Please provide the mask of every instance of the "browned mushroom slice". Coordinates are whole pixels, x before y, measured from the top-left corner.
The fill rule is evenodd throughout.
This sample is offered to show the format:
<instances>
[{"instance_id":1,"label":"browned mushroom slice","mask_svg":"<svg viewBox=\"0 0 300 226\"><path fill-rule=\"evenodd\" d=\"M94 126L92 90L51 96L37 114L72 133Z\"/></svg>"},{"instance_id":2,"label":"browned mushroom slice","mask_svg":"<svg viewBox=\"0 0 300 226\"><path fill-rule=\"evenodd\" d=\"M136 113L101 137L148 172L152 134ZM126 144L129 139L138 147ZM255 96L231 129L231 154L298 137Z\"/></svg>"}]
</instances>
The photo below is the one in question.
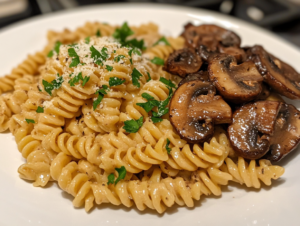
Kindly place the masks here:
<instances>
[{"instance_id":1,"label":"browned mushroom slice","mask_svg":"<svg viewBox=\"0 0 300 226\"><path fill-rule=\"evenodd\" d=\"M292 151L297 147L300 141L300 113L294 106L289 104L282 103L276 120L275 128L275 132L270 141L271 145L270 150L265 157L272 161L278 161L280 160Z\"/></svg>"},{"instance_id":2,"label":"browned mushroom slice","mask_svg":"<svg viewBox=\"0 0 300 226\"><path fill-rule=\"evenodd\" d=\"M240 38L238 35L231 31L225 29L221 27L215 25L211 25L207 24L198 26L194 26L189 23L186 27L185 25L185 30L182 35L185 38L187 46L194 48L200 45L205 45L208 49L210 51L214 51L216 50L218 45L220 44L224 46L224 47L235 46L239 47L241 42Z\"/></svg>"},{"instance_id":3,"label":"browned mushroom slice","mask_svg":"<svg viewBox=\"0 0 300 226\"><path fill-rule=\"evenodd\" d=\"M178 50L177 50L172 53L168 58L163 69L171 73L176 74L182 77L184 77L188 74L197 72L200 68L202 64L202 60L200 58L195 52L193 49L186 48Z\"/></svg>"},{"instance_id":4,"label":"browned mushroom slice","mask_svg":"<svg viewBox=\"0 0 300 226\"><path fill-rule=\"evenodd\" d=\"M209 82L209 75L207 71L199 71L199 72L187 75L184 79L182 79L178 85L178 87L187 82L193 81L195 80L199 80L205 82Z\"/></svg>"},{"instance_id":5,"label":"browned mushroom slice","mask_svg":"<svg viewBox=\"0 0 300 226\"><path fill-rule=\"evenodd\" d=\"M262 84L262 90L260 94L258 95L260 96L257 96L256 100L267 100L267 99L270 95L271 94L270 87L263 83ZM274 101L276 101L275 99Z\"/></svg>"},{"instance_id":6,"label":"browned mushroom slice","mask_svg":"<svg viewBox=\"0 0 300 226\"><path fill-rule=\"evenodd\" d=\"M228 128L228 134L233 148L238 154L247 159L256 159L260 158L265 155L268 151L270 146L270 137L273 133L275 128L275 123L276 119L280 106L280 102L268 101L260 101L253 103L242 106L241 108L234 112L232 124Z\"/></svg>"},{"instance_id":7,"label":"browned mushroom slice","mask_svg":"<svg viewBox=\"0 0 300 226\"><path fill-rule=\"evenodd\" d=\"M257 45L247 50L247 53L250 59L256 64L257 68L262 75L265 81L276 91L280 94L292 99L300 99L300 74L291 66L265 51L263 47Z\"/></svg>"},{"instance_id":8,"label":"browned mushroom slice","mask_svg":"<svg viewBox=\"0 0 300 226\"><path fill-rule=\"evenodd\" d=\"M235 46L231 47L232 46L228 47L223 47L221 44L220 46L219 44L218 49L220 53L225 53L229 55L231 55L235 58L238 63L244 62L246 59L246 55L245 51L241 48Z\"/></svg>"},{"instance_id":9,"label":"browned mushroom slice","mask_svg":"<svg viewBox=\"0 0 300 226\"><path fill-rule=\"evenodd\" d=\"M205 142L213 136L214 128L214 123L231 123L231 109L225 101L219 96L215 96L215 88L211 83L198 80L194 81L190 81L183 84L177 89L172 98L170 105L170 121L182 138L185 139L191 143Z\"/></svg>"},{"instance_id":10,"label":"browned mushroom slice","mask_svg":"<svg viewBox=\"0 0 300 226\"><path fill-rule=\"evenodd\" d=\"M213 81L217 89L220 93L225 99L234 103L242 103L250 101L254 99L261 93L262 89L261 83L263 79L259 72L257 70L253 62L247 61L239 65L238 66L234 57L226 54L219 54L213 58L208 67L209 74L210 76L210 80Z\"/></svg>"}]
</instances>

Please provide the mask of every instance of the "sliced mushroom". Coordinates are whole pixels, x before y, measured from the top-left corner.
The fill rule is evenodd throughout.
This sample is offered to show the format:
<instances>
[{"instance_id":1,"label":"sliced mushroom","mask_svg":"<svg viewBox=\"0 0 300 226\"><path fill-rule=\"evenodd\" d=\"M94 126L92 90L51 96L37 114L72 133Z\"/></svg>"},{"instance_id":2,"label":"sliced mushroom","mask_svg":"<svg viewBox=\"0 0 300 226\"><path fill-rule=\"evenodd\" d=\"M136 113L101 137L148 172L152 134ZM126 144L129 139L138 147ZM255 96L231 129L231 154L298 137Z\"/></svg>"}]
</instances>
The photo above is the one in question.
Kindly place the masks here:
<instances>
[{"instance_id":1,"label":"sliced mushroom","mask_svg":"<svg viewBox=\"0 0 300 226\"><path fill-rule=\"evenodd\" d=\"M263 83L262 84L262 90L260 94L258 95L260 96L257 96L256 100L266 100L270 95L271 94L270 87Z\"/></svg>"},{"instance_id":2,"label":"sliced mushroom","mask_svg":"<svg viewBox=\"0 0 300 226\"><path fill-rule=\"evenodd\" d=\"M257 45L248 49L247 54L249 58L256 64L257 68L263 77L265 82L269 84L272 88L280 94L292 99L300 99L300 74L292 67L286 63L282 61L276 57L268 53L262 46Z\"/></svg>"},{"instance_id":3,"label":"sliced mushroom","mask_svg":"<svg viewBox=\"0 0 300 226\"><path fill-rule=\"evenodd\" d=\"M265 157L272 161L278 161L294 150L298 145L300 141L300 113L294 106L289 104L282 103L276 120L275 126L275 130L274 134L271 138L270 143L271 143L270 150Z\"/></svg>"},{"instance_id":4,"label":"sliced mushroom","mask_svg":"<svg viewBox=\"0 0 300 226\"><path fill-rule=\"evenodd\" d=\"M201 143L206 141L212 137L214 132L214 124L226 123L230 123L232 114L231 109L225 101L219 96L215 96L215 88L211 83L198 80L190 81L183 84L177 89L172 98L170 105L170 121L181 137L191 143Z\"/></svg>"},{"instance_id":5,"label":"sliced mushroom","mask_svg":"<svg viewBox=\"0 0 300 226\"><path fill-rule=\"evenodd\" d=\"M269 150L270 144L271 146L270 139L271 135L274 133L276 117L280 108L280 103L272 101L259 101L254 103L253 103L242 106L241 108L234 112L233 117L232 124L228 128L228 133L233 149L241 156L247 159L256 159L260 158L266 154Z\"/></svg>"},{"instance_id":6,"label":"sliced mushroom","mask_svg":"<svg viewBox=\"0 0 300 226\"><path fill-rule=\"evenodd\" d=\"M176 74L182 77L184 77L188 74L197 72L200 68L202 64L202 60L200 58L193 49L188 48L184 48L184 49L177 50L172 53L168 58L163 69L173 74Z\"/></svg>"},{"instance_id":7,"label":"sliced mushroom","mask_svg":"<svg viewBox=\"0 0 300 226\"><path fill-rule=\"evenodd\" d=\"M225 54L217 54L209 64L208 69L211 81L213 81L215 86L220 93L225 99L234 103L242 103L250 101L254 99L261 93L262 89L262 84L263 78L257 70L253 62L247 61L239 65L237 65L236 59L232 56Z\"/></svg>"},{"instance_id":8,"label":"sliced mushroom","mask_svg":"<svg viewBox=\"0 0 300 226\"><path fill-rule=\"evenodd\" d=\"M180 86L185 83L188 82L196 80L199 80L205 82L209 82L209 75L207 71L199 71L199 72L187 75L184 79L182 79L178 85L179 86Z\"/></svg>"},{"instance_id":9,"label":"sliced mushroom","mask_svg":"<svg viewBox=\"0 0 300 226\"><path fill-rule=\"evenodd\" d=\"M214 51L218 48L217 47L219 44L225 47L235 46L239 47L241 42L241 40L239 36L235 33L218 26L214 25L204 24L206 25L195 26L189 23L189 24L185 26L185 29L182 35L185 38L187 46L194 48L199 46L201 45L205 45L208 49L210 51Z\"/></svg>"}]
</instances>

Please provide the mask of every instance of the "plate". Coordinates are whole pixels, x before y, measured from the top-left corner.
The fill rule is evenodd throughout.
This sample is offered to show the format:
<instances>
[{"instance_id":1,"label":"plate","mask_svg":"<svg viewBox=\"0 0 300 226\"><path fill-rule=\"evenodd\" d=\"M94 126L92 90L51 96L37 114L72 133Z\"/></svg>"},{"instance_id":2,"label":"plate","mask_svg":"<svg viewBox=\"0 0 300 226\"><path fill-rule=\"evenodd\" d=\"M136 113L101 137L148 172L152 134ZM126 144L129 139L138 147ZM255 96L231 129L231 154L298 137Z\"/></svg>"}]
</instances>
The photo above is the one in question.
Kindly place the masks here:
<instances>
[{"instance_id":1,"label":"plate","mask_svg":"<svg viewBox=\"0 0 300 226\"><path fill-rule=\"evenodd\" d=\"M59 226L64 225L130 225L134 226L163 225L172 224L172 226L181 225L209 225L213 226L226 225L300 225L299 211L300 207L300 159L299 150L295 151L279 163L287 169L281 180L273 181L272 187L264 187L260 190L247 189L243 186L232 184L227 188L223 188L223 197L207 197L201 196L201 200L195 204L195 208L180 207L176 206L171 208L161 216L154 211L148 210L140 213L136 208L130 209L120 206L114 206L106 204L97 207L88 215L83 208L75 209L72 205L72 197L59 189L55 182L44 188L34 188L31 183L19 179L17 169L24 161L17 149L13 136L9 133L0 134L0 175L1 179L0 194L0 225L53 225ZM163 34L176 36L180 34L185 23L190 21L196 24L213 23L234 31L241 36L243 45L261 44L269 51L283 60L288 62L300 72L300 66L299 62L300 52L296 47L277 37L273 34L255 26L230 17L208 11L167 5L145 4L115 4L94 6L37 17L16 24L4 29L0 33L0 60L1 64L0 71L1 75L8 73L13 67L24 59L28 53L33 53L43 48L46 43L46 33L48 29L61 30L66 27L72 29L83 24L87 21L99 21L114 24L120 24L127 20L132 26L151 21L158 24ZM299 102L292 101L299 108Z\"/></svg>"}]
</instances>

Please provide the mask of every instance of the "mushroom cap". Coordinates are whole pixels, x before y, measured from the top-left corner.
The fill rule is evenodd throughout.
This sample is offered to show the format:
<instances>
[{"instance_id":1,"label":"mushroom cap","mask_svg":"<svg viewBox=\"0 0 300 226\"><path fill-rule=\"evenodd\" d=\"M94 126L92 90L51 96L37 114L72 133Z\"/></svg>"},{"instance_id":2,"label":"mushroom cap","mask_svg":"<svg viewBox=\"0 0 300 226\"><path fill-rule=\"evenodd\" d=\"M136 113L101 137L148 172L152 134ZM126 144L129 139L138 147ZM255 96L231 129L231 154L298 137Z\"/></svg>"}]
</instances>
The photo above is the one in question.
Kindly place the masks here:
<instances>
[{"instance_id":1,"label":"mushroom cap","mask_svg":"<svg viewBox=\"0 0 300 226\"><path fill-rule=\"evenodd\" d=\"M262 91L262 84L263 78L257 70L253 62L247 61L239 65L238 66L236 60L233 56L225 54L217 54L212 60L209 64L208 69L211 81L213 81L215 86L222 96L227 100L234 103L241 103L248 102L255 99Z\"/></svg>"},{"instance_id":2,"label":"mushroom cap","mask_svg":"<svg viewBox=\"0 0 300 226\"><path fill-rule=\"evenodd\" d=\"M271 145L270 147L270 151L266 154L266 158L272 161L276 161L276 162L280 160L295 149L298 145L300 141L300 113L294 106L289 104L281 103L280 109L275 123L275 131L270 141Z\"/></svg>"},{"instance_id":3,"label":"mushroom cap","mask_svg":"<svg viewBox=\"0 0 300 226\"><path fill-rule=\"evenodd\" d=\"M209 75L207 71L200 71L195 73L189 74L183 79L182 79L178 85L178 87L187 82L188 82L196 80L200 80L204 82L209 82Z\"/></svg>"},{"instance_id":4,"label":"mushroom cap","mask_svg":"<svg viewBox=\"0 0 300 226\"><path fill-rule=\"evenodd\" d=\"M175 92L170 103L170 121L181 137L191 143L202 143L208 140L213 136L214 130L214 123L230 123L232 114L231 109L225 101L219 96L215 96L215 88L211 83L198 80L193 80L182 84Z\"/></svg>"},{"instance_id":5,"label":"mushroom cap","mask_svg":"<svg viewBox=\"0 0 300 226\"><path fill-rule=\"evenodd\" d=\"M196 53L193 49L187 48L182 48L184 49L177 50L170 54L166 62L165 63L164 70L165 70L173 74L176 74L182 77L184 77L188 74L194 73L198 71L200 68L202 64L202 60L201 59Z\"/></svg>"},{"instance_id":6,"label":"mushroom cap","mask_svg":"<svg viewBox=\"0 0 300 226\"><path fill-rule=\"evenodd\" d=\"M217 47L219 44L225 47L234 46L240 47L241 40L239 36L235 33L218 26L214 25L206 24L198 26L195 26L189 23L189 24L185 26L185 30L182 34L186 41L186 45L190 47L194 48L200 45L205 45L208 49L210 51L214 51L218 48Z\"/></svg>"},{"instance_id":7,"label":"mushroom cap","mask_svg":"<svg viewBox=\"0 0 300 226\"><path fill-rule=\"evenodd\" d=\"M292 99L300 99L300 74L292 67L288 64L282 61L276 57L268 53L262 46L257 45L249 48L247 52L248 58L252 60L263 77L265 82L269 84L272 88L280 94Z\"/></svg>"},{"instance_id":8,"label":"mushroom cap","mask_svg":"<svg viewBox=\"0 0 300 226\"><path fill-rule=\"evenodd\" d=\"M247 104L243 106L233 113L233 117L232 124L228 128L228 133L230 141L234 150L241 156L247 159L258 159L265 155L269 150L270 144L271 146L270 139L271 136L274 132L275 126L275 122L278 112L280 108L280 103L272 101L258 101L258 102Z\"/></svg>"}]
</instances>

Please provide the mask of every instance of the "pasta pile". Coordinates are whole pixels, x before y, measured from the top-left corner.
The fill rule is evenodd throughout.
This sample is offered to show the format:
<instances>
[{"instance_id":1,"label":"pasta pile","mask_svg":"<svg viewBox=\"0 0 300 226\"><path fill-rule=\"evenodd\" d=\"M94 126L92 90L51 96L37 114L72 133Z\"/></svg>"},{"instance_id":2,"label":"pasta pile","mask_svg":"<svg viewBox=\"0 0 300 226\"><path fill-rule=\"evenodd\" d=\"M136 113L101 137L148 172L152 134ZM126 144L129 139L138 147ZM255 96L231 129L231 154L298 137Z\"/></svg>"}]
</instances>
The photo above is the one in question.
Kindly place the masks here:
<instances>
[{"instance_id":1,"label":"pasta pile","mask_svg":"<svg viewBox=\"0 0 300 226\"><path fill-rule=\"evenodd\" d=\"M183 37L167 38L158 33L158 27L151 23L129 28L125 22L121 27L97 23L87 23L74 31L48 32L48 44L43 51L31 55L8 75L0 78L0 90L3 94L0 98L0 132L10 130L14 136L19 150L27 162L17 169L22 179L33 181L34 186L44 186L50 181L57 181L61 189L74 196L73 206L78 207L84 206L87 212L96 204L109 203L131 207L134 203L139 210L149 208L161 213L175 204L191 207L195 205L193 200L199 200L201 194L221 196L221 186L227 185L229 181L244 184L248 187L260 188L262 183L271 186L271 179L277 179L285 172L281 166L272 166L268 160L246 162L243 158L235 156L225 132L221 128L217 128L213 138L202 146L197 144L190 145L175 132L168 118L168 103L179 81L178 77L163 71L161 61L166 59L173 51L184 47Z\"/></svg>"}]
</instances>

